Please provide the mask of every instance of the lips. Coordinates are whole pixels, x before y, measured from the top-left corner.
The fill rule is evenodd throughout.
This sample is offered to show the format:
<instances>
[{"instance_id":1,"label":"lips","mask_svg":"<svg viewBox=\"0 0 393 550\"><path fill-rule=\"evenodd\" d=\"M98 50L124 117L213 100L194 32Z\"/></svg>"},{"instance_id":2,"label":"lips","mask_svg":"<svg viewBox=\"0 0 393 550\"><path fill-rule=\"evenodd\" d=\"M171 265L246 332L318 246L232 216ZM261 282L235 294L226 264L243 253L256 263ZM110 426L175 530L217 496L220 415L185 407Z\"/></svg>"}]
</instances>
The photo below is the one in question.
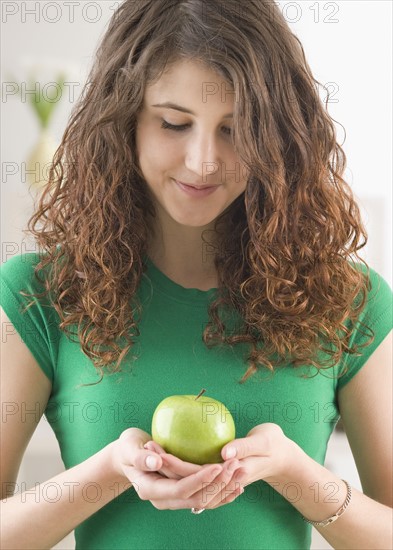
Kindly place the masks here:
<instances>
[{"instance_id":1,"label":"lips","mask_svg":"<svg viewBox=\"0 0 393 550\"><path fill-rule=\"evenodd\" d=\"M198 190L208 189L210 188L217 187L217 185L206 185L202 186L193 184L189 184L184 182L178 181L180 180L175 180L176 182L186 186L189 187L191 187Z\"/></svg>"},{"instance_id":2,"label":"lips","mask_svg":"<svg viewBox=\"0 0 393 550\"><path fill-rule=\"evenodd\" d=\"M201 199L215 193L219 186L220 185L210 186L202 186L198 188L194 186L188 184L184 184L174 179L174 181L177 187L184 193L190 197Z\"/></svg>"}]
</instances>

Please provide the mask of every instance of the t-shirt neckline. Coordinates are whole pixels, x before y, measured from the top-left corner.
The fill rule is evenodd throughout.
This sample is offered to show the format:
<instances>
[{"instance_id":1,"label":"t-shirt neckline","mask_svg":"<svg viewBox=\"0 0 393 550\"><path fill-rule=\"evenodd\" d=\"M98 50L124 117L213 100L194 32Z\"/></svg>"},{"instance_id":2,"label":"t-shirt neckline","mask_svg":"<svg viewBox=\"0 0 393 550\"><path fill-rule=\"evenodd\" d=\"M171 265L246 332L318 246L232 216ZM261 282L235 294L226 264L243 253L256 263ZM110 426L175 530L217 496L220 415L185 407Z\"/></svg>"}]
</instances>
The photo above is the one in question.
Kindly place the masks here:
<instances>
[{"instance_id":1,"label":"t-shirt neckline","mask_svg":"<svg viewBox=\"0 0 393 550\"><path fill-rule=\"evenodd\" d=\"M163 273L154 263L149 256L145 255L144 261L147 266L147 274L154 285L157 288L166 295L178 301L192 303L198 302L203 303L208 303L213 297L217 296L218 288L212 288L206 291L195 288L186 288L175 282Z\"/></svg>"}]
</instances>

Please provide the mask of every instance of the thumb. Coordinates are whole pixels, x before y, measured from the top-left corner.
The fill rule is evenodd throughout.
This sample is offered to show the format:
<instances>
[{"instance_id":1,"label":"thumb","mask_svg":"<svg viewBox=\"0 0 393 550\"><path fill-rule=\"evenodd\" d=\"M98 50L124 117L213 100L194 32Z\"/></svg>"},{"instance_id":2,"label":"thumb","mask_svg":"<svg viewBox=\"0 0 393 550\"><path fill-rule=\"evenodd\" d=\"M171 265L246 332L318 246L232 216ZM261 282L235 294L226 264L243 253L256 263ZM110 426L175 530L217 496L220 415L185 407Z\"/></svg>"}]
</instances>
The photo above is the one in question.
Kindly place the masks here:
<instances>
[{"instance_id":1,"label":"thumb","mask_svg":"<svg viewBox=\"0 0 393 550\"><path fill-rule=\"evenodd\" d=\"M151 440L151 436L142 430L135 428L129 428L122 433L120 437L121 452L123 460L123 463L143 471L156 471L162 468L163 461L159 454L151 451L144 448L145 443Z\"/></svg>"},{"instance_id":2,"label":"thumb","mask_svg":"<svg viewBox=\"0 0 393 550\"><path fill-rule=\"evenodd\" d=\"M236 439L227 444L223 447L221 451L221 455L224 460L228 460L232 458L236 458L240 459L258 454L256 449L253 449L252 441L252 437L246 437L244 438Z\"/></svg>"}]
</instances>

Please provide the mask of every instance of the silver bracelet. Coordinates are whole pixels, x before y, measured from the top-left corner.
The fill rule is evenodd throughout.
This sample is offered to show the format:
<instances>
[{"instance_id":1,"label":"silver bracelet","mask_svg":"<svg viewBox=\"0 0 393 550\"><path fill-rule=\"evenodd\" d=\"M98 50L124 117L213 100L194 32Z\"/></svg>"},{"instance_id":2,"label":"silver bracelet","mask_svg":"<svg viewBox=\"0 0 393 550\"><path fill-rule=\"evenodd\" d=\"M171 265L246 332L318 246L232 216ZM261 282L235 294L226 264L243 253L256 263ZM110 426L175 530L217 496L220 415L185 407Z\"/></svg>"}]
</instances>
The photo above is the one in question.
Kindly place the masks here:
<instances>
[{"instance_id":1,"label":"silver bracelet","mask_svg":"<svg viewBox=\"0 0 393 550\"><path fill-rule=\"evenodd\" d=\"M352 496L351 487L346 480L343 480L347 487L347 495L345 500L343 504L337 512L333 515L327 519L322 521L312 521L304 517L303 516L303 520L315 526L324 527L332 523L338 519L342 515L349 504Z\"/></svg>"}]
</instances>

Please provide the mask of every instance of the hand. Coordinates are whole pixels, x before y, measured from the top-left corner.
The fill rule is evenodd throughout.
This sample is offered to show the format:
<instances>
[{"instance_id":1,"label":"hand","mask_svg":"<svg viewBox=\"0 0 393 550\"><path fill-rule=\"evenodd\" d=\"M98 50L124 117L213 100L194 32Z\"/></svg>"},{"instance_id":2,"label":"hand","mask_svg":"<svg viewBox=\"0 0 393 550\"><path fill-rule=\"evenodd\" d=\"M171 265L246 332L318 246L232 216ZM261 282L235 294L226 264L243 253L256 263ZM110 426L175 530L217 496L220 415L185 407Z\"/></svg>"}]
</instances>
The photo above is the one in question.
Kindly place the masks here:
<instances>
[{"instance_id":1,"label":"hand","mask_svg":"<svg viewBox=\"0 0 393 550\"><path fill-rule=\"evenodd\" d=\"M206 496L203 508L208 509L213 509L233 501L244 492L244 488L239 482L235 482L233 478L241 464L237 459L225 461L223 465L224 469L222 473L206 490ZM173 455L166 453L164 449L157 443L153 441L148 441L144 446L144 448L157 453L166 461L160 472L169 478L174 479L180 479L185 476L198 472L203 466L183 461Z\"/></svg>"},{"instance_id":2,"label":"hand","mask_svg":"<svg viewBox=\"0 0 393 550\"><path fill-rule=\"evenodd\" d=\"M139 497L143 500L149 500L158 509L207 508L217 494L221 495L222 491L233 476L233 472L219 464L210 464L201 466L183 462L167 453L159 454L151 452L144 448L144 444L151 440L151 436L147 433L136 428L129 428L123 432L113 447L113 463L116 471L127 478L133 485ZM165 477L158 472L163 469L168 472L172 467L177 476L182 476L177 479ZM230 495L226 494L223 498L219 498L220 505L231 502L239 493ZM237 466L239 461L233 460L229 462Z\"/></svg>"},{"instance_id":3,"label":"hand","mask_svg":"<svg viewBox=\"0 0 393 550\"><path fill-rule=\"evenodd\" d=\"M245 438L235 439L223 447L221 451L221 455L224 459L228 460L234 456L239 460L240 466L233 477L232 482L245 486L261 479L267 482L274 480L276 476L280 476L284 473L288 473L290 466L289 460L293 460L293 456L294 450L298 447L295 442L286 437L281 427L273 423L264 423L255 427L249 432ZM211 502L210 507L215 507L217 500ZM235 454L227 453L231 449L235 450Z\"/></svg>"},{"instance_id":4,"label":"hand","mask_svg":"<svg viewBox=\"0 0 393 550\"><path fill-rule=\"evenodd\" d=\"M234 482L233 477L238 470L240 465L239 460L233 460L224 461L222 474L216 478L214 482L208 487L206 487L205 492L206 493L203 507L206 509L213 509L233 501L245 490L239 482ZM169 478L174 479L180 479L188 475L198 472L203 466L183 461L173 455L166 453L164 449L157 443L151 440L144 444L144 448L157 453L165 461L163 466L160 471Z\"/></svg>"}]
</instances>

